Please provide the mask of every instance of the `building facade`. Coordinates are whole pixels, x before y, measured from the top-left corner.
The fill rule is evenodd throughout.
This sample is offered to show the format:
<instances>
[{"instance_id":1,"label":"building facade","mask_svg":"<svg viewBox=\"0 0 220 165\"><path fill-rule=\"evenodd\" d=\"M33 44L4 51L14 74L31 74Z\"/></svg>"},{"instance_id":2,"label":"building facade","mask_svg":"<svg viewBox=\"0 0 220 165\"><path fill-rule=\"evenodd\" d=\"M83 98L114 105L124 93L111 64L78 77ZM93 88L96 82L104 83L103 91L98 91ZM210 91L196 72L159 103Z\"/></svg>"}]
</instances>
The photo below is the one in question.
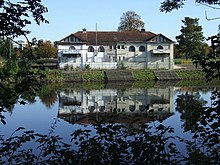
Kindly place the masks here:
<instances>
[{"instance_id":1,"label":"building facade","mask_svg":"<svg viewBox=\"0 0 220 165\"><path fill-rule=\"evenodd\" d=\"M110 32L88 31L84 28L83 31L79 31L73 34L67 36L56 43L58 48L58 59L60 68L70 67L74 69L75 68L80 68L82 69L88 67L92 69L115 69L123 67L135 69L143 69L147 68L152 69L173 69L173 48L174 42L168 38L161 34L155 34L151 32L146 32L145 30L133 32L120 32L114 31Z\"/></svg>"}]
</instances>

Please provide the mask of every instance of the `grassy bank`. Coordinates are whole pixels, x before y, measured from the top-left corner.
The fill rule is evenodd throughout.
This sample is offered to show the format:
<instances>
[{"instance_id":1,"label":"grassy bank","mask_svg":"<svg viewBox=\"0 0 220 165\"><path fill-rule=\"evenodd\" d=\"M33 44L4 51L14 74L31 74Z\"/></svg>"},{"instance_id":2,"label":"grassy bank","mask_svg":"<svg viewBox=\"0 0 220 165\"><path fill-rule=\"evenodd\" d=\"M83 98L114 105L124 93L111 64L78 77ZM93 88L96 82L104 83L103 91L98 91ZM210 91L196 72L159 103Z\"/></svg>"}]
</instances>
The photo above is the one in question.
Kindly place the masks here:
<instances>
[{"instance_id":1,"label":"grassy bank","mask_svg":"<svg viewBox=\"0 0 220 165\"><path fill-rule=\"evenodd\" d=\"M179 71L175 71L178 77L179 77L184 80L205 80L205 75L202 71L198 70L177 70Z\"/></svg>"},{"instance_id":2,"label":"grassy bank","mask_svg":"<svg viewBox=\"0 0 220 165\"><path fill-rule=\"evenodd\" d=\"M142 81L151 80L155 80L156 78L152 70L133 70L131 71L136 82L137 81Z\"/></svg>"},{"instance_id":3,"label":"grassy bank","mask_svg":"<svg viewBox=\"0 0 220 165\"><path fill-rule=\"evenodd\" d=\"M104 82L106 78L105 75L105 71L99 70L78 71L66 72L62 72L59 70L48 70L47 73L47 80L50 81L58 81L62 82L67 80L68 78L70 81L74 81L74 77L75 76L76 77L77 75L77 80L75 80L77 83L78 81L85 82ZM202 71L198 70L177 70L179 71L175 71L178 76L179 77L183 80L205 80L205 75ZM153 70L131 70L131 72L133 76L135 81L152 81L156 80ZM71 77L72 75L72 79L70 79L70 75ZM117 70L114 71L117 72Z\"/></svg>"}]
</instances>

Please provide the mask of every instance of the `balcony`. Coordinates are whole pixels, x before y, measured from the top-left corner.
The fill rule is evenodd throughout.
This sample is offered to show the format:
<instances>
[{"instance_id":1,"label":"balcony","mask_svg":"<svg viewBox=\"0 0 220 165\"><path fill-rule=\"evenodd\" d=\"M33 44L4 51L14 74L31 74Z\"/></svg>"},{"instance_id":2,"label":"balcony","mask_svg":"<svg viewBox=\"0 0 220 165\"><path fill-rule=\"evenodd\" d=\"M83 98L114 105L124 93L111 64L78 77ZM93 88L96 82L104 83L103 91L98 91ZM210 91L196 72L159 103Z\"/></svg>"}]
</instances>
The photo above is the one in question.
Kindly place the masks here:
<instances>
[{"instance_id":1,"label":"balcony","mask_svg":"<svg viewBox=\"0 0 220 165\"><path fill-rule=\"evenodd\" d=\"M157 54L161 55L164 54L170 54L170 49L153 49L152 52L153 54Z\"/></svg>"},{"instance_id":2,"label":"balcony","mask_svg":"<svg viewBox=\"0 0 220 165\"><path fill-rule=\"evenodd\" d=\"M81 50L64 50L61 52L65 55L77 55L81 54L80 51Z\"/></svg>"}]
</instances>

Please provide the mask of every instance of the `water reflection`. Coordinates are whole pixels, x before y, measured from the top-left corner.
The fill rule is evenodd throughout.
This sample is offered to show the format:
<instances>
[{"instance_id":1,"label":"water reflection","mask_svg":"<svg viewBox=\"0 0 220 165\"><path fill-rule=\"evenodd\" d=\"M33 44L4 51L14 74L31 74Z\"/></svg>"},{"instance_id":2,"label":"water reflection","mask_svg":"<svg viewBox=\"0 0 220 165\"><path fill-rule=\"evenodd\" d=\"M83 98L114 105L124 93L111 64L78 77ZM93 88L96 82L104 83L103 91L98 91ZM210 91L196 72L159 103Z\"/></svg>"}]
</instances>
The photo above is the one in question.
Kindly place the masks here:
<instances>
[{"instance_id":1,"label":"water reflection","mask_svg":"<svg viewBox=\"0 0 220 165\"><path fill-rule=\"evenodd\" d=\"M168 88L161 88L139 89L111 89L89 90L80 90L66 89L58 93L59 99L59 104L58 117L63 119L73 124L76 123L86 124L93 123L94 119L99 122L105 121L106 123L110 122L125 123L143 123L148 122L154 120L162 121L173 115L173 86Z\"/></svg>"}]
</instances>

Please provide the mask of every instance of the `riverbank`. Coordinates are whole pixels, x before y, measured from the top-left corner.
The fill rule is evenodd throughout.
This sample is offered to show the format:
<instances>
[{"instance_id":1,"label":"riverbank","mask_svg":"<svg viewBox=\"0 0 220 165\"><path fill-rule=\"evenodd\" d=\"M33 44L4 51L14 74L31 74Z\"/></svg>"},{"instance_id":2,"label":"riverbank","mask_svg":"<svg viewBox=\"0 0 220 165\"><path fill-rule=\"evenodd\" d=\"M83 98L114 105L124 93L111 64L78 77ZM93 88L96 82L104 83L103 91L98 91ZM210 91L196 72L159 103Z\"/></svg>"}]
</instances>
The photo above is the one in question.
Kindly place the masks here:
<instances>
[{"instance_id":1,"label":"riverbank","mask_svg":"<svg viewBox=\"0 0 220 165\"><path fill-rule=\"evenodd\" d=\"M100 70L90 70L70 71L50 70L48 70L47 75L47 80L50 81L71 82L104 82L109 81L108 72L110 71ZM155 74L154 70L111 70L111 76L113 76L114 81L154 81L158 80L158 79ZM171 71L174 72L179 80L205 80L205 74L200 70L175 70ZM170 80L174 79L170 76ZM169 80L169 76L168 78L165 80Z\"/></svg>"}]
</instances>

